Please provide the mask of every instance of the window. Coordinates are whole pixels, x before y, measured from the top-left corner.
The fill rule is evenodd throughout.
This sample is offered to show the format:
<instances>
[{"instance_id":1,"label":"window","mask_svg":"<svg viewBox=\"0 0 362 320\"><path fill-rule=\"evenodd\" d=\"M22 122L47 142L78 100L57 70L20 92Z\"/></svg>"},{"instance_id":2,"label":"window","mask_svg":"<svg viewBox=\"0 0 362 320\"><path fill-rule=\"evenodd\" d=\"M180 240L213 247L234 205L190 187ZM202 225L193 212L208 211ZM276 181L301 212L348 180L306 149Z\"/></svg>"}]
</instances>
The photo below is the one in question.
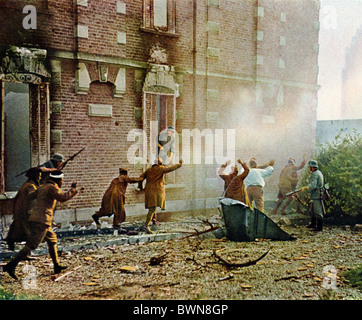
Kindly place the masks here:
<instances>
[{"instance_id":1,"label":"window","mask_svg":"<svg viewBox=\"0 0 362 320\"><path fill-rule=\"evenodd\" d=\"M1 121L0 133L1 141L0 145L1 149L0 166L0 193L11 191L17 191L24 182L24 176L18 174L32 167L47 161L50 153L49 124L49 87L48 83L35 84L27 83L20 83L0 80L0 103L1 111L0 115Z\"/></svg>"},{"instance_id":2,"label":"window","mask_svg":"<svg viewBox=\"0 0 362 320\"><path fill-rule=\"evenodd\" d=\"M146 31L156 32L175 33L175 16L176 0L144 0L143 5L143 29Z\"/></svg>"},{"instance_id":3,"label":"window","mask_svg":"<svg viewBox=\"0 0 362 320\"><path fill-rule=\"evenodd\" d=\"M170 126L175 127L176 119L176 104L175 95L171 94L163 94L144 92L143 102L144 106L143 124L143 128L146 132L148 149L147 160L148 163L152 163L156 159L158 140L158 135ZM175 173L173 172L167 175L166 180L169 183L175 183ZM169 165L177 163L174 154L172 161ZM177 140L175 142L176 151L177 153Z\"/></svg>"}]
</instances>

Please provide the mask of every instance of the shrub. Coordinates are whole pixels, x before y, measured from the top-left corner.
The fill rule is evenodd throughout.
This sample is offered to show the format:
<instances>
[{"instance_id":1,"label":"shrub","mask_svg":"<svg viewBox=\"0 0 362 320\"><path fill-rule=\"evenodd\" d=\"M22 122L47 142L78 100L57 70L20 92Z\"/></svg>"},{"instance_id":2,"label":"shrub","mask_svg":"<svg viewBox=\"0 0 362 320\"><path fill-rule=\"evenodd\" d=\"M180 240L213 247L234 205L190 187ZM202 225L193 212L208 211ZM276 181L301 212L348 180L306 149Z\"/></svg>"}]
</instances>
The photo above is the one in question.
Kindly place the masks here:
<instances>
[{"instance_id":1,"label":"shrub","mask_svg":"<svg viewBox=\"0 0 362 320\"><path fill-rule=\"evenodd\" d=\"M326 207L326 212L327 216L333 216L356 217L361 215L362 203L362 188L361 184L362 162L362 140L359 134L355 132L353 135L349 134L342 137L341 132L336 136L334 141L320 147L316 159L318 161L319 167L324 176L325 183L328 183L329 187L330 199L325 201ZM304 186L309 185L310 173L308 168L302 176L299 185Z\"/></svg>"},{"instance_id":2,"label":"shrub","mask_svg":"<svg viewBox=\"0 0 362 320\"><path fill-rule=\"evenodd\" d=\"M350 285L359 288L359 290L362 290L362 265L358 267L351 270L347 271L344 273L344 277L348 280Z\"/></svg>"}]
</instances>

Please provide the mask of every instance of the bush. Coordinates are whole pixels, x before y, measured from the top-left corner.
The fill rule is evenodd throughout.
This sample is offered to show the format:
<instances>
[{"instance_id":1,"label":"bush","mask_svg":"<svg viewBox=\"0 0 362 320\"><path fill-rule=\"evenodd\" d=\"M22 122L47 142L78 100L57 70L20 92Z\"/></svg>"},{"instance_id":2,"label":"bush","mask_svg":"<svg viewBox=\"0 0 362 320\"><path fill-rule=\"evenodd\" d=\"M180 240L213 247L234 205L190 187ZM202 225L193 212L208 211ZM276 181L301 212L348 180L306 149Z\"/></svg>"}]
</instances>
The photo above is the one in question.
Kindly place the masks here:
<instances>
[{"instance_id":1,"label":"bush","mask_svg":"<svg viewBox=\"0 0 362 320\"><path fill-rule=\"evenodd\" d=\"M362 290L362 265L358 267L351 270L347 271L344 273L344 277L348 280L350 285L359 288L359 290Z\"/></svg>"},{"instance_id":2,"label":"bush","mask_svg":"<svg viewBox=\"0 0 362 320\"><path fill-rule=\"evenodd\" d=\"M325 201L326 207L326 216L340 216L355 218L361 215L362 203L362 188L361 184L362 162L362 140L359 134L355 132L353 136L349 134L342 137L340 132L333 142L320 147L316 160L318 161L319 167L324 176L325 184L328 183L329 187L330 199ZM300 186L305 186L309 184L310 174L308 168L301 177Z\"/></svg>"},{"instance_id":3,"label":"bush","mask_svg":"<svg viewBox=\"0 0 362 320\"><path fill-rule=\"evenodd\" d=\"M40 300L41 298L37 296L33 295L24 294L18 295L16 295L10 291L9 291L5 289L0 285L0 300Z\"/></svg>"}]
</instances>

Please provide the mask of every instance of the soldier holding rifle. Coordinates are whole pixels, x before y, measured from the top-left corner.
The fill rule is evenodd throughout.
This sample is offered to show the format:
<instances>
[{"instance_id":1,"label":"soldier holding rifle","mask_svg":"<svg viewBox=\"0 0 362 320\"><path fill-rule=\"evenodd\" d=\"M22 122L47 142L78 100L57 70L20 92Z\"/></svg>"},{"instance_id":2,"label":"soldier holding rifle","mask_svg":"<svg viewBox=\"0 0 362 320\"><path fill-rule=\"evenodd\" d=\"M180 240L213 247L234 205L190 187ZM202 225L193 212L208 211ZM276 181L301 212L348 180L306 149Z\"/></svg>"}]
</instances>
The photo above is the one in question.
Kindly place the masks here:
<instances>
[{"instance_id":1,"label":"soldier holding rifle","mask_svg":"<svg viewBox=\"0 0 362 320\"><path fill-rule=\"evenodd\" d=\"M292 196L299 192L302 192L308 190L310 191L310 196L312 201L312 205L310 210L311 212L311 223L307 228L314 228L315 231L323 231L323 217L325 214L325 209L323 200L324 194L324 178L322 173L319 169L317 160L311 160L308 162L308 166L311 173L310 181L309 185L301 188L285 195L288 196Z\"/></svg>"}]
</instances>

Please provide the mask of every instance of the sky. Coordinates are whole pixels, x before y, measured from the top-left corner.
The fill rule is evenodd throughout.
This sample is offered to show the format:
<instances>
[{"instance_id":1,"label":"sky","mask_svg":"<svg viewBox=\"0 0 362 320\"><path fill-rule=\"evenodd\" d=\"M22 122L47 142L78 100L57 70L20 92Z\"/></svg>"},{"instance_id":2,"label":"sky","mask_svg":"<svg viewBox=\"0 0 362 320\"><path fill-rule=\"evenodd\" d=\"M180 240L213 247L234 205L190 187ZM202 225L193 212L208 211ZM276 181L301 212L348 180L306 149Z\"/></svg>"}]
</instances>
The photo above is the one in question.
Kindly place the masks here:
<instances>
[{"instance_id":1,"label":"sky","mask_svg":"<svg viewBox=\"0 0 362 320\"><path fill-rule=\"evenodd\" d=\"M319 55L319 72L318 83L320 87L318 94L317 120L332 120L343 119L341 108L342 73L345 63L345 56L346 50L351 44L352 39L362 25L362 0L321 0L320 15Z\"/></svg>"}]
</instances>

